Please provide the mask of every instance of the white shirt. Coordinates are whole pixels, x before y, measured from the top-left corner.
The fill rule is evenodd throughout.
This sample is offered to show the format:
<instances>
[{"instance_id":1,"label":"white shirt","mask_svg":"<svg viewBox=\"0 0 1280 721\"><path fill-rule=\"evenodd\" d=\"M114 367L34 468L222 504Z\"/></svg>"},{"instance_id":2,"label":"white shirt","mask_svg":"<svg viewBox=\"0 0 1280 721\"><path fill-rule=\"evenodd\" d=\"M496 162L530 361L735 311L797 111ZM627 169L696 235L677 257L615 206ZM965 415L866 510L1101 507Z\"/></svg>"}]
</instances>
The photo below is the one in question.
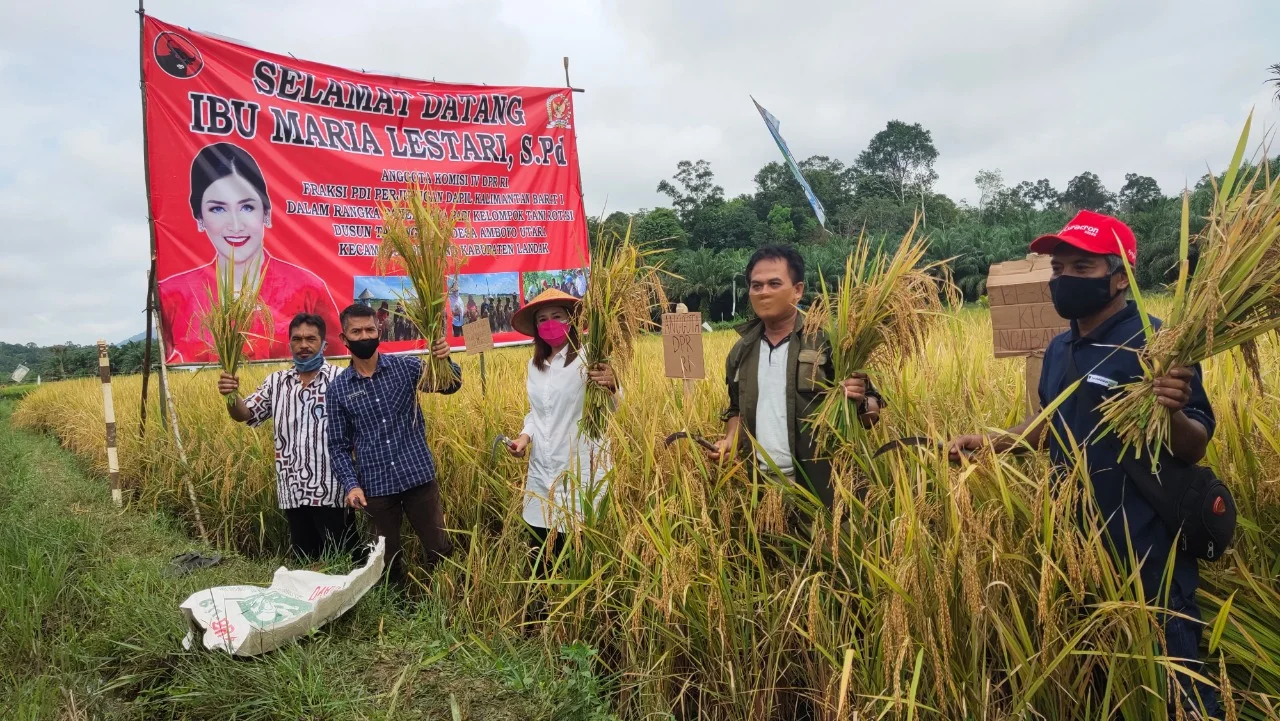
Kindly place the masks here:
<instances>
[{"instance_id":1,"label":"white shirt","mask_svg":"<svg viewBox=\"0 0 1280 721\"><path fill-rule=\"evenodd\" d=\"M464 309L460 295L450 295L450 309L454 325L463 325Z\"/></svg>"},{"instance_id":2,"label":"white shirt","mask_svg":"<svg viewBox=\"0 0 1280 721\"><path fill-rule=\"evenodd\" d=\"M283 509L311 506L342 506L343 497L342 486L332 472L326 441L327 422L325 396L330 383L339 374L340 368L325 362L308 385L303 386L294 368L271 373L257 390L243 400L251 415L247 425L255 428L269 419L274 419L273 429L277 478L278 506Z\"/></svg>"},{"instance_id":3,"label":"white shirt","mask_svg":"<svg viewBox=\"0 0 1280 721\"><path fill-rule=\"evenodd\" d=\"M760 452L759 465L762 470L770 470L769 460L785 475L794 474L794 464L790 448L786 398L787 378L787 369L790 341L772 349L767 340L762 338L760 342L757 382L759 391L755 420L756 440Z\"/></svg>"},{"instance_id":4,"label":"white shirt","mask_svg":"<svg viewBox=\"0 0 1280 721\"><path fill-rule=\"evenodd\" d=\"M525 486L523 519L534 527L564 529L568 504L566 497L572 497L572 513L581 518L582 501L598 502L606 489L604 478L612 464L605 444L580 435L578 425L581 418L587 380L586 370L580 358L576 358L566 366L567 346L550 359L546 370L540 370L530 361L528 367L527 391L530 407L522 432L531 438L528 473Z\"/></svg>"}]
</instances>

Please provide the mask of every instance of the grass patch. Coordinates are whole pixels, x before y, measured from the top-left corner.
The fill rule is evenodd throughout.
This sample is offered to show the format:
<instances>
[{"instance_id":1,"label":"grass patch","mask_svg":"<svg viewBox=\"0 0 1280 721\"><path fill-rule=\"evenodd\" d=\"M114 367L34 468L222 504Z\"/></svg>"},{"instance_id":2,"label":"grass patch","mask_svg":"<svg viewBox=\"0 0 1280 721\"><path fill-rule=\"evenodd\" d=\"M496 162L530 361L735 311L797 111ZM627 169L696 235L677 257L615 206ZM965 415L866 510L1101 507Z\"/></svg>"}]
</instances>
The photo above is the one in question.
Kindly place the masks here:
<instances>
[{"instance_id":1,"label":"grass patch","mask_svg":"<svg viewBox=\"0 0 1280 721\"><path fill-rule=\"evenodd\" d=\"M0 386L0 400L19 400L37 388L37 384L30 383L25 384L9 385Z\"/></svg>"},{"instance_id":2,"label":"grass patch","mask_svg":"<svg viewBox=\"0 0 1280 721\"><path fill-rule=\"evenodd\" d=\"M565 647L560 658L547 658L542 645L516 637L478 639L453 624L442 608L428 599L411 601L384 587L375 588L351 612L306 639L256 659L235 659L221 653L181 650L184 627L177 605L192 592L214 585L267 582L280 559L251 560L231 554L223 564L179 579L166 573L170 557L198 547L169 516L132 509L119 511L109 506L106 480L91 476L50 438L16 431L9 426L10 403L0 402L0 491L10 502L0 509L0 696L6 719L103 718L134 719L189 718L214 719L457 719L478 719L607 718L603 687L593 674L590 651L580 646Z\"/></svg>"}]
</instances>

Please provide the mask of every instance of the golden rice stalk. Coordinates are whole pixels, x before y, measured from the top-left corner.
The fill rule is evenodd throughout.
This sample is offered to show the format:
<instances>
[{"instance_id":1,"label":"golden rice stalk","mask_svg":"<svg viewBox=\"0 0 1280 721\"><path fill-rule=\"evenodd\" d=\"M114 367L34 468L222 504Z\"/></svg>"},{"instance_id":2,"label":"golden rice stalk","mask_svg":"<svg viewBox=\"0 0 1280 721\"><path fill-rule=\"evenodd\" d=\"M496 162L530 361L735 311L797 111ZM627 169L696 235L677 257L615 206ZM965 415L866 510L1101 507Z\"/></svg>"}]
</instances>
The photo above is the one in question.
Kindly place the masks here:
<instances>
[{"instance_id":1,"label":"golden rice stalk","mask_svg":"<svg viewBox=\"0 0 1280 721\"><path fill-rule=\"evenodd\" d=\"M811 338L826 335L836 383L864 371L883 354L911 355L923 348L927 333L943 309L941 294L949 286L943 262L921 266L928 244L924 237L916 235L918 217L891 256L881 253L863 236L846 262L845 272L833 294L828 291L825 282L806 315L804 333ZM858 427L857 406L834 386L810 421L819 447L831 452L852 442L854 429Z\"/></svg>"},{"instance_id":2,"label":"golden rice stalk","mask_svg":"<svg viewBox=\"0 0 1280 721\"><path fill-rule=\"evenodd\" d=\"M1127 263L1131 286L1143 318L1146 344L1139 354L1145 376L1100 405L1103 428L1117 435L1126 451L1133 449L1136 457L1148 449L1155 457L1170 446L1171 414L1154 400L1153 381L1173 368L1192 366L1222 352L1238 348L1257 383L1262 383L1255 342L1262 336L1280 329L1280 186L1265 163L1254 167L1242 162L1251 122L1251 114L1220 186L1214 181L1215 199L1205 228L1195 241L1201 252L1194 278L1188 278L1189 204L1184 193L1180 254L1180 271L1172 310L1159 328L1155 330Z\"/></svg>"},{"instance_id":3,"label":"golden rice stalk","mask_svg":"<svg viewBox=\"0 0 1280 721\"><path fill-rule=\"evenodd\" d=\"M245 359L246 347L255 339L271 339L253 332L254 323L259 320L268 333L274 328L269 308L260 299L262 277L259 268L247 275L238 292L235 285L235 261L233 253L229 262L216 264L215 286L206 286L208 305L200 320L200 324L211 336L210 348L218 358L221 367L226 374L235 375ZM239 399L238 392L226 396L227 406L235 406Z\"/></svg>"},{"instance_id":4,"label":"golden rice stalk","mask_svg":"<svg viewBox=\"0 0 1280 721\"><path fill-rule=\"evenodd\" d=\"M469 226L469 221L434 201L433 191L414 182L408 185L404 196L389 203L379 203L378 207L384 222L384 233L376 263L377 273L384 275L402 273L409 278L413 291L411 295L400 298L405 316L411 321L428 345L444 337L445 325L444 309L448 276L456 276L465 259L455 247L453 241L456 226L461 218ZM423 364L423 380L420 388L427 392L439 392L455 386L459 379L449 360L428 356Z\"/></svg>"},{"instance_id":5,"label":"golden rice stalk","mask_svg":"<svg viewBox=\"0 0 1280 721\"><path fill-rule=\"evenodd\" d=\"M660 278L660 265L652 261L661 249L644 249L631 241L632 228L629 223L624 237L605 238L603 228L599 233L595 251L590 263L586 296L583 301L583 314L586 327L583 342L582 356L586 367L608 362L617 377L624 374L633 356L636 339L644 330L657 328L653 309L665 307L667 302ZM594 384L587 385L580 428L591 439L601 439L611 407L609 392Z\"/></svg>"}]
</instances>

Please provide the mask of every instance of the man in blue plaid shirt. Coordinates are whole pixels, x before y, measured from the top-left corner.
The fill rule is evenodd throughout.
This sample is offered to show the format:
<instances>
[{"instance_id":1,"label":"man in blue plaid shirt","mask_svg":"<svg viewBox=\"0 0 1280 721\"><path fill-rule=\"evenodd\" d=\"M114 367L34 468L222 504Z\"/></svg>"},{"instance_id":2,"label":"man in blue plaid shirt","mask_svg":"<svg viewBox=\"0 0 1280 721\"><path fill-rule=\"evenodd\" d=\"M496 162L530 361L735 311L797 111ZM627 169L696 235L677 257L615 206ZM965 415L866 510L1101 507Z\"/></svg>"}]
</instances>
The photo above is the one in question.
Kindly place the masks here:
<instances>
[{"instance_id":1,"label":"man in blue plaid shirt","mask_svg":"<svg viewBox=\"0 0 1280 721\"><path fill-rule=\"evenodd\" d=\"M428 570L451 552L452 546L446 535L435 461L425 441L425 421L417 398L422 372L422 358L378 354L380 332L374 309L355 303L341 313L342 336L352 355L352 363L331 382L326 398L328 448L334 476L342 483L347 505L367 510L378 534L385 538L389 577L400 582L404 576L400 531L402 518L406 516L422 544ZM437 339L430 349L435 358L448 358L450 350L445 339ZM461 369L450 360L458 381L441 393L455 393L461 386Z\"/></svg>"}]
</instances>

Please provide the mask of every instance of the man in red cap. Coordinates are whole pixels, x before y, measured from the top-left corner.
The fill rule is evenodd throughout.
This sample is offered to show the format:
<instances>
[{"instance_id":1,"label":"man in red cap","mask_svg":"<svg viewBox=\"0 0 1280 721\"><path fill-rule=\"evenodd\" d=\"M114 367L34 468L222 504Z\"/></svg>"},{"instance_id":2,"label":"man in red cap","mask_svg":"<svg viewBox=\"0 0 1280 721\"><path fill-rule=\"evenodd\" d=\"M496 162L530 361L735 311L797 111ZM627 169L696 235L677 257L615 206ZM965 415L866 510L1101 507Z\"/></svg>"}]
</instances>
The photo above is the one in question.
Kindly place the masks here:
<instances>
[{"instance_id":1,"label":"man in red cap","mask_svg":"<svg viewBox=\"0 0 1280 721\"><path fill-rule=\"evenodd\" d=\"M951 441L950 451L953 459L988 446L998 452L1014 448L1020 437L1037 450L1047 441L1051 458L1059 467L1071 467L1075 443L1085 449L1092 496L1104 520L1116 562L1123 569L1131 555L1139 561L1143 596L1174 613L1163 616L1168 655L1192 671L1199 671L1201 628L1195 594L1199 579L1197 558L1173 552L1174 535L1120 465L1120 444L1101 428L1100 402L1144 376L1137 353L1145 343L1144 327L1136 305L1126 299L1130 279L1124 265L1138 261L1134 232L1116 218L1083 210L1058 233L1033 240L1030 251L1051 255L1052 276L1049 285L1055 310L1072 323L1070 329L1054 338L1046 348L1039 390L1040 402L1045 408L1080 379L1080 385L1061 403L1048 422L1036 426L1032 415L1015 428L992 434L959 436ZM1154 383L1155 401L1171 414L1171 454L1187 464L1201 461L1215 427L1215 416L1203 387L1199 366L1192 368L1174 368ZM1179 699L1190 713L1216 712L1217 701L1211 688L1179 673L1177 687L1167 695L1171 709ZM1174 569L1167 585L1165 570L1171 562Z\"/></svg>"}]
</instances>

